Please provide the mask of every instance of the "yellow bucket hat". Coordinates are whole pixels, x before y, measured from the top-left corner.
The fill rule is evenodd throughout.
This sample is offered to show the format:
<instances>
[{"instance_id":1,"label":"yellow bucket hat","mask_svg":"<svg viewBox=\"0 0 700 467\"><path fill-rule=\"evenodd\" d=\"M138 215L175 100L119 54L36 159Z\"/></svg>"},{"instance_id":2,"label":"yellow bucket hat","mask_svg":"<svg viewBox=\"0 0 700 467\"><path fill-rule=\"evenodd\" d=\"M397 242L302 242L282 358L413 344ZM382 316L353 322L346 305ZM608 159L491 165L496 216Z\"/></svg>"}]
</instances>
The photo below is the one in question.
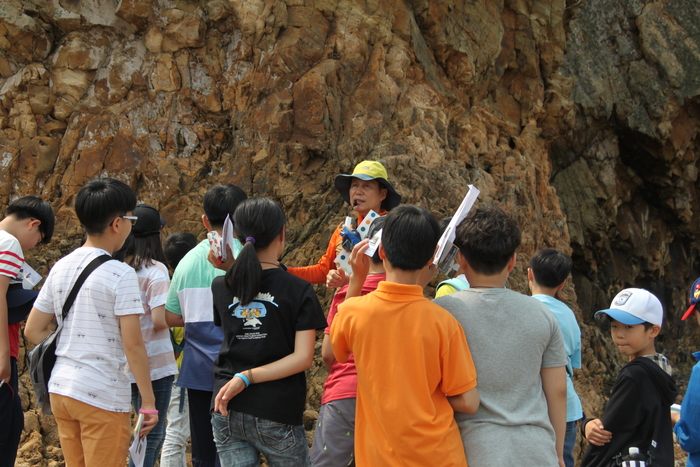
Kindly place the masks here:
<instances>
[{"instance_id":1,"label":"yellow bucket hat","mask_svg":"<svg viewBox=\"0 0 700 467\"><path fill-rule=\"evenodd\" d=\"M401 203L401 197L387 180L388 176L385 168L380 162L374 161L363 161L355 166L352 174L340 174L335 177L335 186L343 198L348 204L350 203L349 190L352 178L357 178L363 180L376 180L382 187L387 189L387 196L382 202L381 208L388 211L397 206Z\"/></svg>"}]
</instances>

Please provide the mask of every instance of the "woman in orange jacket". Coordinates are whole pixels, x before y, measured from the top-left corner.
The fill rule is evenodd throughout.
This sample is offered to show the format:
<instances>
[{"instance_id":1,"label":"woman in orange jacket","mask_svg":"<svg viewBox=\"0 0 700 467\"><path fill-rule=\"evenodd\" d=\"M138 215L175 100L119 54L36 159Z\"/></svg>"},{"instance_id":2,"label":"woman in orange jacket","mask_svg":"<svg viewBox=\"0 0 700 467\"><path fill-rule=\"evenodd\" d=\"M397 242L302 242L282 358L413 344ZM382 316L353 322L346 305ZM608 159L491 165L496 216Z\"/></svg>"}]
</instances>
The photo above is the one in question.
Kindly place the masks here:
<instances>
[{"instance_id":1,"label":"woman in orange jacket","mask_svg":"<svg viewBox=\"0 0 700 467\"><path fill-rule=\"evenodd\" d=\"M358 215L357 224L359 225L371 210L382 216L388 211L400 204L401 197L389 182L386 169L380 162L372 161L363 161L356 165L352 174L340 174L335 179L335 185L343 198L353 209ZM342 241L341 232L344 224L340 224L334 231L324 254L317 264L304 267L289 267L288 271L292 274L314 284L325 283L330 288L340 287L345 284L348 280L343 271L336 271L334 261L341 248Z\"/></svg>"}]
</instances>

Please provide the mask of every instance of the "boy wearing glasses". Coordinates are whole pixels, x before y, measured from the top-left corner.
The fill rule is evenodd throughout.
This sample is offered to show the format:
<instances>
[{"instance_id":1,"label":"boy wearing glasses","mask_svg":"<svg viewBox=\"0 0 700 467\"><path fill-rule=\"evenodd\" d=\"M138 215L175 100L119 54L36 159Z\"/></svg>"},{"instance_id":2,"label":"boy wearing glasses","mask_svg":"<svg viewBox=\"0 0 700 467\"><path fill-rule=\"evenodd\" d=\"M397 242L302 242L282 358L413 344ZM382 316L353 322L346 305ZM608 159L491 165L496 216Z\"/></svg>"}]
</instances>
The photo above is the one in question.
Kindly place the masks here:
<instances>
[{"instance_id":1,"label":"boy wearing glasses","mask_svg":"<svg viewBox=\"0 0 700 467\"><path fill-rule=\"evenodd\" d=\"M107 261L95 269L83 283L65 320L56 350L57 359L49 381L51 407L57 423L61 445L67 465L95 465L121 467L125 465L130 436L131 386L124 369L127 359L142 398L141 412L145 415L140 435L145 436L158 421L150 378L147 356L140 327L139 315L144 313L136 274L133 268L119 261ZM51 333L53 319L61 320L62 308L69 293L83 269L100 255L110 255L122 246L135 220L131 214L137 202L135 193L126 184L113 179L105 178L90 181L83 186L76 196L75 211L87 234L84 245L58 261L51 270L34 304L25 328L25 336L36 345Z\"/></svg>"},{"instance_id":2,"label":"boy wearing glasses","mask_svg":"<svg viewBox=\"0 0 700 467\"><path fill-rule=\"evenodd\" d=\"M22 285L23 275L21 270L24 263L23 251L40 244L49 242L52 236L54 227L54 213L49 204L36 196L26 196L11 203L7 209L6 216L0 223L0 428L0 467L14 466L17 450L24 425L24 420L18 388L17 359L19 351L19 334L21 321L25 319L37 294L36 290L24 290Z\"/></svg>"}]
</instances>

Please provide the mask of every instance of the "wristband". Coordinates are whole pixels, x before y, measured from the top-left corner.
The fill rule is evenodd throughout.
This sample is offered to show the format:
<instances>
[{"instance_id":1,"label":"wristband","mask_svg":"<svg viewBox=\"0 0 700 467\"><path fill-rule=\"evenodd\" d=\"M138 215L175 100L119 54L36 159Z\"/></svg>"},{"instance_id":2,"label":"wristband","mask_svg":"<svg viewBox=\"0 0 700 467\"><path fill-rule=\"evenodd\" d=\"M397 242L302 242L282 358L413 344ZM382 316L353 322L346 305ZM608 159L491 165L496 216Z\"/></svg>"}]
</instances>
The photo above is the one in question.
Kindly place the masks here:
<instances>
[{"instance_id":1,"label":"wristband","mask_svg":"<svg viewBox=\"0 0 700 467\"><path fill-rule=\"evenodd\" d=\"M236 373L233 378L237 377L241 378L245 384L246 389L250 384L250 382L248 379L244 374L240 373Z\"/></svg>"},{"instance_id":2,"label":"wristband","mask_svg":"<svg viewBox=\"0 0 700 467\"><path fill-rule=\"evenodd\" d=\"M156 410L140 409L139 412L141 414L158 414L158 411Z\"/></svg>"}]
</instances>

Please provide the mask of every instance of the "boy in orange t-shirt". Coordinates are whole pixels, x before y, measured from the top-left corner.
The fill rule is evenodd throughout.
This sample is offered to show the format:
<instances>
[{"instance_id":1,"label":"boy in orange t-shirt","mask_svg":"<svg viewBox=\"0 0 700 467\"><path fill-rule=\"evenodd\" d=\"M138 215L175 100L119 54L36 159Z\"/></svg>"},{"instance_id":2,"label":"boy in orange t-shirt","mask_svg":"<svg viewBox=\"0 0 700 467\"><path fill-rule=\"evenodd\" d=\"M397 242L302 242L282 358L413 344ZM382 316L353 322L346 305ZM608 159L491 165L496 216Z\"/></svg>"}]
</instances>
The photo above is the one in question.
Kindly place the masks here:
<instances>
[{"instance_id":1,"label":"boy in orange t-shirt","mask_svg":"<svg viewBox=\"0 0 700 467\"><path fill-rule=\"evenodd\" d=\"M386 270L387 282L380 282L376 291L364 296L351 298L339 306L339 311L331 327L331 343L336 359L344 363L353 352L358 376L355 440L356 465L394 465L417 466L433 465L437 453L442 466L467 466L463 445L453 412L475 413L480 403L476 387L476 373L462 328L450 314L424 297L421 282L423 270L431 265L440 232L436 219L425 209L403 204L387 214L379 252ZM367 240L356 246L348 297L362 286L368 271L369 257L363 254L367 247Z\"/></svg>"}]
</instances>

